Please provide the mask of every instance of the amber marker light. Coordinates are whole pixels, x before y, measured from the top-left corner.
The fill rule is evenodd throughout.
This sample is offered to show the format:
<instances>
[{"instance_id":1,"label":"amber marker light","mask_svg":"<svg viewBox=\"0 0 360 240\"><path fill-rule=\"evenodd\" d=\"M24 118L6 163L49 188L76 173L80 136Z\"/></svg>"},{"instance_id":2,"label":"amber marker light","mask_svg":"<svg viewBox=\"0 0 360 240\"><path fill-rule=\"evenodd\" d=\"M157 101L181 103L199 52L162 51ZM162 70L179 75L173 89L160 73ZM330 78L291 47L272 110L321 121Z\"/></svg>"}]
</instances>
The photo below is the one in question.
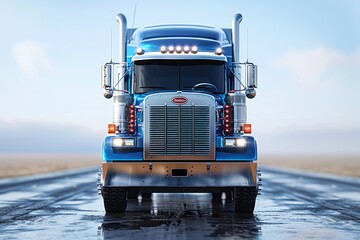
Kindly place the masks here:
<instances>
[{"instance_id":1,"label":"amber marker light","mask_svg":"<svg viewBox=\"0 0 360 240\"><path fill-rule=\"evenodd\" d=\"M116 132L116 125L114 124L108 124L108 133L111 134L115 134Z\"/></svg>"},{"instance_id":2,"label":"amber marker light","mask_svg":"<svg viewBox=\"0 0 360 240\"><path fill-rule=\"evenodd\" d=\"M243 132L246 133L251 133L252 131L252 125L250 124L244 124L243 127Z\"/></svg>"}]
</instances>

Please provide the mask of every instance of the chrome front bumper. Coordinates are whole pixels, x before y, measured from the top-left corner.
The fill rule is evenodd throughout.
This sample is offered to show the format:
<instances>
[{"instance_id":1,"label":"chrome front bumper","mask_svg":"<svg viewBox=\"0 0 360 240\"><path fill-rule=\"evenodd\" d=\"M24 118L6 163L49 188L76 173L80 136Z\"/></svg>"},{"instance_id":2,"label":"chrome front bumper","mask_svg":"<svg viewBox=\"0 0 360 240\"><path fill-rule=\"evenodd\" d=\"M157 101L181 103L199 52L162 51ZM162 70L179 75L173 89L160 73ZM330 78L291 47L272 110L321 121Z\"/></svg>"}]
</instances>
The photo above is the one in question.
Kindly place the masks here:
<instances>
[{"instance_id":1,"label":"chrome front bumper","mask_svg":"<svg viewBox=\"0 0 360 240\"><path fill-rule=\"evenodd\" d=\"M257 162L224 162L220 163L216 162L132 162L112 162L110 163L102 163L101 178L100 180L103 187L149 188L166 188L170 190L174 188L184 189L189 188L221 188L247 186L258 187Z\"/></svg>"}]
</instances>

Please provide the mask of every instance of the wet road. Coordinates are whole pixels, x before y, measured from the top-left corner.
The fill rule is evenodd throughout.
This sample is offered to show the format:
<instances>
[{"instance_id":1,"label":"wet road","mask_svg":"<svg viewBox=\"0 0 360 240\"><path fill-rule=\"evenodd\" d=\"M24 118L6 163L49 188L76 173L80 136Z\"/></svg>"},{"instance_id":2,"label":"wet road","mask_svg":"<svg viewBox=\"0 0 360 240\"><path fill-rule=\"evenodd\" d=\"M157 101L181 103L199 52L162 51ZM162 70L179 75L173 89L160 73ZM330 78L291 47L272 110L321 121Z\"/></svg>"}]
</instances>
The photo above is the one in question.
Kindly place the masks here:
<instances>
[{"instance_id":1,"label":"wet road","mask_svg":"<svg viewBox=\"0 0 360 240\"><path fill-rule=\"evenodd\" d=\"M250 239L360 239L360 179L355 179L313 175L297 172L286 173L263 168L263 186L262 195L258 197L254 215L249 217L234 216L230 200L223 199L219 202L212 202L210 194L153 194L152 199L129 200L127 211L123 216L106 216L103 208L102 199L96 192L97 168L56 174L39 175L35 177L20 178L15 181L0 180L0 239L139 239L240 239L245 238Z\"/></svg>"}]
</instances>

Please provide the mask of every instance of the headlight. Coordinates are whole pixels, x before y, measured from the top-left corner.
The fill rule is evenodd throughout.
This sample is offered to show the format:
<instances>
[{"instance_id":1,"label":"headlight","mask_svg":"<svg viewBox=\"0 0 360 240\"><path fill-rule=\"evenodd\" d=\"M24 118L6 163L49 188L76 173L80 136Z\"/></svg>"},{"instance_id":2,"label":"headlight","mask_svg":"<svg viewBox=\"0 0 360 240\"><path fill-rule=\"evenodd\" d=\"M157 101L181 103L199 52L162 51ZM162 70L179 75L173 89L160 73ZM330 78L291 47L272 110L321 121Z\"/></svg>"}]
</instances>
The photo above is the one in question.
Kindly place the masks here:
<instances>
[{"instance_id":1,"label":"headlight","mask_svg":"<svg viewBox=\"0 0 360 240\"><path fill-rule=\"evenodd\" d=\"M235 145L236 143L235 139L225 139L225 146L228 147L232 147L237 146Z\"/></svg>"},{"instance_id":2,"label":"headlight","mask_svg":"<svg viewBox=\"0 0 360 240\"><path fill-rule=\"evenodd\" d=\"M237 138L236 141L236 146L238 147L245 148L247 144L245 143L247 143L245 138Z\"/></svg>"},{"instance_id":3,"label":"headlight","mask_svg":"<svg viewBox=\"0 0 360 240\"><path fill-rule=\"evenodd\" d=\"M225 143L224 146L227 147L231 147L246 148L247 144L246 138L226 138L224 139Z\"/></svg>"},{"instance_id":4,"label":"headlight","mask_svg":"<svg viewBox=\"0 0 360 240\"><path fill-rule=\"evenodd\" d=\"M112 146L113 148L128 147L134 147L135 145L135 139L133 138L113 138L112 141Z\"/></svg>"}]
</instances>

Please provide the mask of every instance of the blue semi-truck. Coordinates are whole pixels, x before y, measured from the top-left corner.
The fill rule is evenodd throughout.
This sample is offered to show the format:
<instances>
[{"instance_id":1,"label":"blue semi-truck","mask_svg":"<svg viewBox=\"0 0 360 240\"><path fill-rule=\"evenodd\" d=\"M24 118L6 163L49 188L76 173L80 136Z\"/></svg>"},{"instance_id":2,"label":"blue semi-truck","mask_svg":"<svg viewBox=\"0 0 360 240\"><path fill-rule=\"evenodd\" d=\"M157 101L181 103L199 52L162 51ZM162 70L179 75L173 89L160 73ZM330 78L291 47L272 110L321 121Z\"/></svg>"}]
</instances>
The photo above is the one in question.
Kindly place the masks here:
<instances>
[{"instance_id":1,"label":"blue semi-truck","mask_svg":"<svg viewBox=\"0 0 360 240\"><path fill-rule=\"evenodd\" d=\"M225 192L227 198L232 199L235 213L252 213L261 183L260 173L257 167L257 147L255 139L251 135L251 124L247 123L247 115L246 98L255 98L257 83L257 66L248 62L240 63L239 26L242 19L241 13L234 16L231 29L205 26L172 24L152 26L135 29L127 29L127 22L124 14L118 14L116 18L119 24L119 62L110 61L103 66L101 83L105 98L113 98L113 121L108 126L108 134L103 142L102 151L103 160L98 179L98 191L102 196L106 213L120 213L125 212L128 198L150 197L152 193L171 192L211 192L214 199L220 199Z\"/></svg>"}]
</instances>

